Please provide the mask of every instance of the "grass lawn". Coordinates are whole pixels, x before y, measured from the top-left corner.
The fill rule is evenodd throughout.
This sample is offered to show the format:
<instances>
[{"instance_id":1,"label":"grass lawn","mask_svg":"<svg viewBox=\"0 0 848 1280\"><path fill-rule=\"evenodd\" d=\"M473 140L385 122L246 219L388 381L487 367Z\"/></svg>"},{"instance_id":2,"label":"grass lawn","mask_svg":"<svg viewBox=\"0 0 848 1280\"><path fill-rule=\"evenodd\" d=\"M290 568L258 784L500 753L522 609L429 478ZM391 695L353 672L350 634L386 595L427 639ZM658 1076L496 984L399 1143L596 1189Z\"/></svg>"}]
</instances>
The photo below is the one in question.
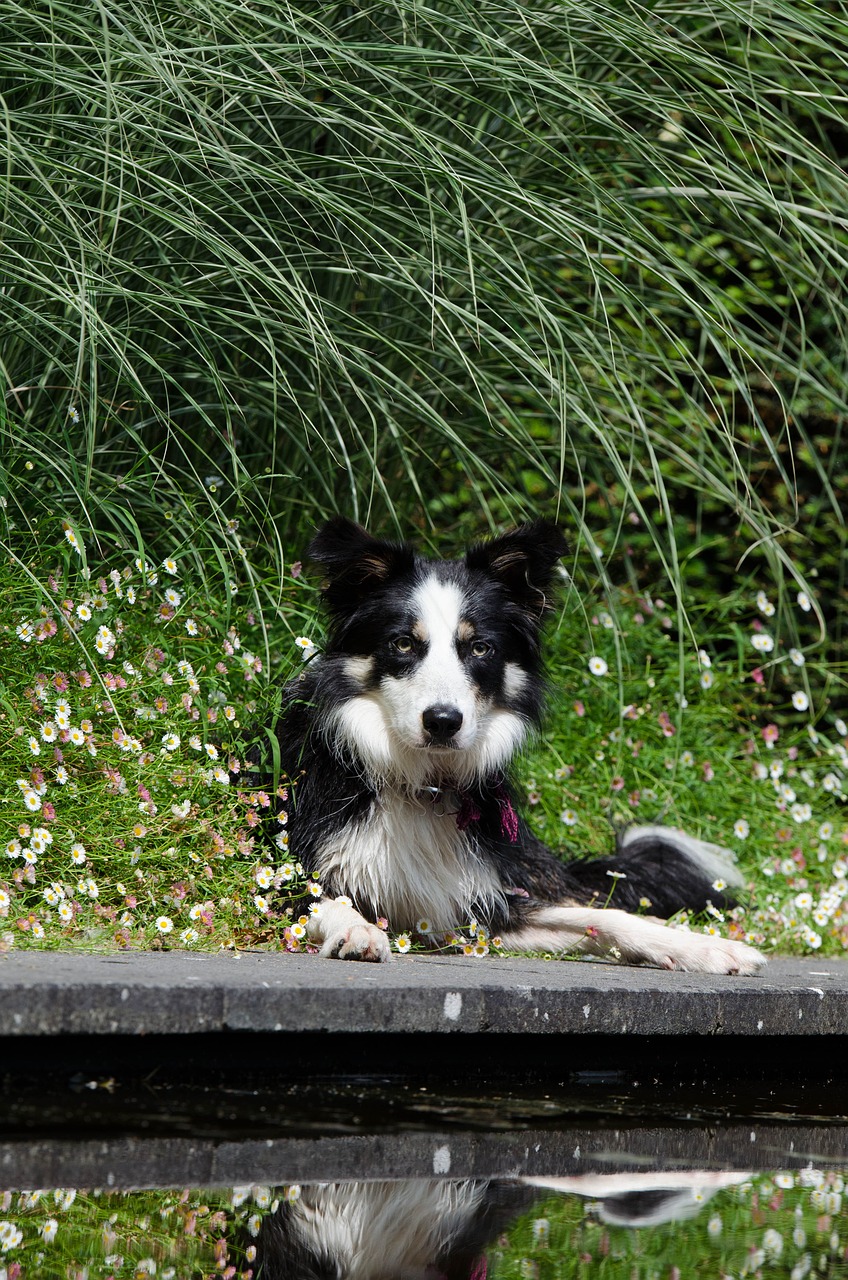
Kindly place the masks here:
<instances>
[{"instance_id":1,"label":"grass lawn","mask_svg":"<svg viewBox=\"0 0 848 1280\"><path fill-rule=\"evenodd\" d=\"M295 563L277 591L278 607L268 610L257 582L237 582L225 571L199 585L181 548L155 566L122 549L99 563L74 529L57 525L28 556L8 559L2 569L0 802L4 813L0 891L3 948L302 947L300 917L276 912L277 893L301 885L303 913L320 887L303 882L283 832L274 844L262 836L263 817L293 800L285 780L258 790L244 768L244 750L257 725L272 721L282 683L321 640L315 588ZM550 712L545 731L519 765L531 819L549 844L574 852L602 852L611 846L611 823L664 821L734 850L750 886L750 897L725 919L718 912L683 925L749 939L769 952L840 954L848 941L848 830L842 808L848 734L833 696L833 669L816 661L820 638L816 615L803 593L777 616L766 592L749 582L732 598L688 602L687 622L660 598L623 592L603 600L567 584L549 639ZM487 954L494 941L472 933L457 939L469 954ZM403 934L394 940L401 951L411 944Z\"/></svg>"}]
</instances>

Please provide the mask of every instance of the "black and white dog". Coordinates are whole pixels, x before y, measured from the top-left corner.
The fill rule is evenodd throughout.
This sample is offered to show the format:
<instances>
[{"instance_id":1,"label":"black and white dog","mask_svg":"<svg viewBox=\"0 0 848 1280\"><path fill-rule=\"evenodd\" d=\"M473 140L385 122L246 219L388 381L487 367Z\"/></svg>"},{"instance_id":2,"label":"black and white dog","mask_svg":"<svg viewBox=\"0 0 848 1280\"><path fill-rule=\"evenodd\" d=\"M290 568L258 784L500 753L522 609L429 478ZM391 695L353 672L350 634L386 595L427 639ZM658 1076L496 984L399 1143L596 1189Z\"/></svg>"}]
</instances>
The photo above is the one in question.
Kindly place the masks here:
<instances>
[{"instance_id":1,"label":"black and white dog","mask_svg":"<svg viewBox=\"0 0 848 1280\"><path fill-rule=\"evenodd\" d=\"M649 1227L695 1217L718 1191L749 1179L749 1174L711 1171L674 1171L544 1178L383 1181L307 1184L263 1221L256 1247L254 1263L259 1280L447 1280L487 1280L487 1248L521 1216L533 1210L553 1193L576 1195L592 1200L592 1212L601 1222L628 1228ZM551 1262L563 1256L554 1252Z\"/></svg>"},{"instance_id":2,"label":"black and white dog","mask_svg":"<svg viewBox=\"0 0 848 1280\"><path fill-rule=\"evenodd\" d=\"M612 858L566 864L536 839L517 812L508 774L514 756L540 718L543 688L539 632L565 542L556 526L539 520L469 549L459 561L423 559L409 545L380 540L340 516L320 528L308 551L322 569L329 631L325 648L288 687L278 735L283 770L293 784L288 827L291 853L324 889L309 921L309 937L326 957L380 961L391 958L389 939L375 921L385 916L393 929L441 935L476 921L508 949L585 953L672 969L751 974L765 962L759 952L739 942L668 927L661 921L681 909L722 903L714 881L741 884L727 852L669 828L632 827L625 831ZM596 909L609 898L610 871L617 872L614 908ZM647 897L655 919L632 914Z\"/></svg>"}]
</instances>

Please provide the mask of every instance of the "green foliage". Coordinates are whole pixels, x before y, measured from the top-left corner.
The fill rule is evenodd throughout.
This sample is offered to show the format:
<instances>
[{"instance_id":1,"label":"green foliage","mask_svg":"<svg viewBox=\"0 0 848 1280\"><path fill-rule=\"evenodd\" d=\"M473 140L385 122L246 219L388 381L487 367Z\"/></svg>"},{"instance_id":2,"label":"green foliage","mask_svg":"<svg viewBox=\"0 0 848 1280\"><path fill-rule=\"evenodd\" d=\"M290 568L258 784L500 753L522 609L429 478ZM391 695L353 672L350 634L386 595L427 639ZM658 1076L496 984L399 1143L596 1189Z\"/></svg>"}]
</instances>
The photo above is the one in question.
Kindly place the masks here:
<instances>
[{"instance_id":1,"label":"green foliage","mask_svg":"<svg viewBox=\"0 0 848 1280\"><path fill-rule=\"evenodd\" d=\"M848 942L848 918L842 904L848 891L843 781L848 760L844 696L830 700L832 668L815 660L816 625L800 605L784 629L801 632L800 648L776 641L771 629L777 610L763 591L727 597L699 615L696 607L688 611L697 629L695 640L662 598L618 594L612 614L601 601L573 594L549 642L552 694L546 728L522 767L533 826L550 846L599 855L609 850L613 829L632 822L676 825L735 852L750 892L725 920L715 911L690 926L726 933L781 952L842 951ZM589 639L582 610L589 611Z\"/></svg>"},{"instance_id":2,"label":"green foliage","mask_svg":"<svg viewBox=\"0 0 848 1280\"><path fill-rule=\"evenodd\" d=\"M680 1187L679 1217L635 1230L606 1219L602 1196L603 1179L591 1179L599 1195L580 1194L580 1178L571 1183L578 1194L555 1196L514 1225L495 1254L493 1271L499 1280L579 1280L589 1276L612 1280L657 1280L704 1271L717 1276L803 1277L809 1272L812 1254L820 1274L837 1274L844 1263L844 1244L839 1233L844 1182L841 1172L826 1174L812 1168L799 1175L784 1173L747 1179L744 1174L703 1175L692 1174ZM615 1195L615 1180L611 1177L609 1190ZM648 1174L655 1186L662 1181Z\"/></svg>"},{"instance_id":3,"label":"green foliage","mask_svg":"<svg viewBox=\"0 0 848 1280\"><path fill-rule=\"evenodd\" d=\"M255 1188L262 1209L251 1199L249 1187L228 1192L206 1189L157 1192L120 1192L63 1188L49 1191L34 1190L5 1195L4 1220L0 1225L0 1247L7 1276L14 1280L67 1280L68 1275L109 1277L113 1280L146 1280L154 1276L168 1280L221 1276L228 1265L232 1243L227 1237L233 1231L248 1239L271 1202L270 1190Z\"/></svg>"},{"instance_id":4,"label":"green foliage","mask_svg":"<svg viewBox=\"0 0 848 1280\"><path fill-rule=\"evenodd\" d=\"M259 727L270 723L283 681L297 660L292 625L312 615L311 587L291 577L278 591L287 601L272 638L259 624L250 584L225 576L215 590L192 575L192 557L179 549L161 565L122 555L102 565L70 527L61 541L41 553L55 558L55 571L45 574L38 563L5 566L4 620L0 633L0 674L2 678L0 797L5 824L0 875L0 913L15 928L2 944L89 948L177 945L226 946L269 935L266 892L298 890L299 875L286 858L284 834L274 844L257 838L277 799L258 787L244 767L244 750Z\"/></svg>"},{"instance_id":5,"label":"green foliage","mask_svg":"<svg viewBox=\"0 0 848 1280\"><path fill-rule=\"evenodd\" d=\"M1 352L7 386L3 488L24 522L44 505L89 527L161 543L162 517L207 560L233 518L242 521L245 562L283 563L285 543L319 514L340 509L380 525L501 523L525 512L562 510L581 532L589 494L614 489L642 520L652 560L680 585L674 512L687 504L736 526L741 553L757 542L773 564L792 560L798 501L812 491L841 531L835 480L844 451L821 452L814 437L832 437L845 407L844 95L848 81L848 24L840 7L785 0L746 8L715 0L705 7L507 0L397 1L379 6L195 0L103 6L1 0L6 46L0 77L7 162L2 184L6 256ZM809 469L809 486L798 490L797 462Z\"/></svg>"}]
</instances>

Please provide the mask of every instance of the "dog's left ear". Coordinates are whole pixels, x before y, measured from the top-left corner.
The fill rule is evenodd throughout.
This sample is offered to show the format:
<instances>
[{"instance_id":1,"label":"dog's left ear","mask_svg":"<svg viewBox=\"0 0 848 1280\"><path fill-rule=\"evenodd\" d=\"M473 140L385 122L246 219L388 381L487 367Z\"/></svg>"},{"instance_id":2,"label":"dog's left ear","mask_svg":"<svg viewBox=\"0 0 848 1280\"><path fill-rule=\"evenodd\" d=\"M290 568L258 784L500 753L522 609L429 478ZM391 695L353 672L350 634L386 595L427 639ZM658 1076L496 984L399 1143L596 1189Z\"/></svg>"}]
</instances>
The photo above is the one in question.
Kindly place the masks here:
<instances>
[{"instance_id":1,"label":"dog's left ear","mask_svg":"<svg viewBox=\"0 0 848 1280\"><path fill-rule=\"evenodd\" d=\"M567 549L566 540L556 525L541 519L522 526L497 538L471 547L466 554L466 563L469 569L481 571L501 582L512 597L529 614L540 617L551 604L551 586L556 565Z\"/></svg>"}]
</instances>

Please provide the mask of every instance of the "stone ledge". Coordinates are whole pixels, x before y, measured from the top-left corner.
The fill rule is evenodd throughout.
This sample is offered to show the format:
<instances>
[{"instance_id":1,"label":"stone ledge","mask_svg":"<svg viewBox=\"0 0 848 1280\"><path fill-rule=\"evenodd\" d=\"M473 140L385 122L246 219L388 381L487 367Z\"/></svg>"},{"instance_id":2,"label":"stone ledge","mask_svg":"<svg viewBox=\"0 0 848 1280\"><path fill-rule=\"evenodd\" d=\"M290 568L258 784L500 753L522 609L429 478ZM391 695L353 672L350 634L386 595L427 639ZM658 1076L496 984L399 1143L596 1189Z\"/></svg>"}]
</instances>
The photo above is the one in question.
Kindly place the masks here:
<instances>
[{"instance_id":1,"label":"stone ledge","mask_svg":"<svg viewBox=\"0 0 848 1280\"><path fill-rule=\"evenodd\" d=\"M387 965L321 960L314 956L256 952L224 953L157 952L100 954L12 952L0 959L0 1037L37 1036L191 1035L228 1032L435 1033L704 1037L829 1037L848 1033L848 960L774 959L758 977L696 975L586 962L449 956L404 956Z\"/></svg>"},{"instance_id":2,"label":"stone ledge","mask_svg":"<svg viewBox=\"0 0 848 1280\"><path fill-rule=\"evenodd\" d=\"M581 1178L587 1175L661 1171L772 1171L828 1165L842 1169L848 1161L848 1136L845 1127L727 1122L702 1127L594 1128L568 1123L558 1130L530 1130L508 1133L463 1133L449 1130L399 1134L328 1136L317 1139L247 1137L239 1142L184 1136L0 1140L0 1190L85 1186L129 1190L163 1187L221 1187L255 1183L281 1184L320 1181L426 1178L431 1177Z\"/></svg>"}]
</instances>

